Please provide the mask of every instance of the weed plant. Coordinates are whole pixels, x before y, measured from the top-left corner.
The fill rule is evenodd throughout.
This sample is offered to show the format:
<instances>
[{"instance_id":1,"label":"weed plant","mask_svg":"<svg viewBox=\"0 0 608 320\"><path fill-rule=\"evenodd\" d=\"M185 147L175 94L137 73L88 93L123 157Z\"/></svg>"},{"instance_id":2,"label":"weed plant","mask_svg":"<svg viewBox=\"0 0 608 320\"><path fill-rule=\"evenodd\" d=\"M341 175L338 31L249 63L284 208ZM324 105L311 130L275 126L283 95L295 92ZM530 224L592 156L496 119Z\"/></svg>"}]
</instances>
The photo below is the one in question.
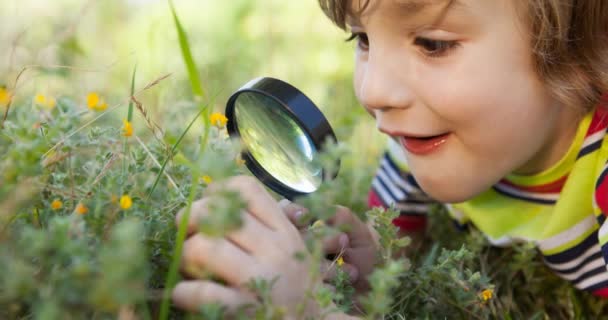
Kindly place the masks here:
<instances>
[{"instance_id":1,"label":"weed plant","mask_svg":"<svg viewBox=\"0 0 608 320\"><path fill-rule=\"evenodd\" d=\"M87 93L87 98L37 96L14 98L19 82L0 88L1 129L0 138L0 319L224 319L224 307L212 304L202 305L199 314L190 314L171 308L170 291L180 277L178 269L185 232L185 222L175 226L175 214L184 207L188 210L209 184L239 174L248 174L239 156L239 147L227 137L224 118L210 108L214 102L199 74L186 32L171 4L171 11L191 92L188 108L171 108L163 117L170 119L189 114L190 122L180 126L160 125L138 96L163 85L166 75L139 87L136 67L122 85L131 91L123 100L110 105L103 100L103 93ZM439 206L430 214L431 226L424 247L408 257L397 257L395 253L408 244L408 239L399 239L391 220L398 214L393 210L367 210L365 200L375 165L361 162L351 146L339 144L329 146L320 163L328 169L341 157L343 165L338 178L325 184L314 195L297 200L311 210L310 220L324 220L331 216L334 203L350 207L365 220L370 219L380 234L381 262L370 277L371 291L357 300L344 272L339 272L331 290L326 287L309 292L308 297L326 306L334 302L340 310L357 314L366 319L599 319L607 317L607 303L575 289L549 272L532 245L526 244L500 249L490 247L481 234L472 227L466 232L453 227L447 214ZM226 193L215 205L213 217L200 223L200 232L219 237L240 226L240 214L244 204L237 194ZM269 297L274 279L253 279L248 287L258 295L260 305L252 312L237 314L235 318L281 319L285 311ZM307 244L315 263L310 271L317 279L321 277L318 265L323 257L320 238L337 230L317 223ZM339 122L339 132L351 132L357 121L348 117ZM189 132L196 123L203 128L196 135ZM133 124L146 128L144 132L134 132Z\"/></svg>"}]
</instances>

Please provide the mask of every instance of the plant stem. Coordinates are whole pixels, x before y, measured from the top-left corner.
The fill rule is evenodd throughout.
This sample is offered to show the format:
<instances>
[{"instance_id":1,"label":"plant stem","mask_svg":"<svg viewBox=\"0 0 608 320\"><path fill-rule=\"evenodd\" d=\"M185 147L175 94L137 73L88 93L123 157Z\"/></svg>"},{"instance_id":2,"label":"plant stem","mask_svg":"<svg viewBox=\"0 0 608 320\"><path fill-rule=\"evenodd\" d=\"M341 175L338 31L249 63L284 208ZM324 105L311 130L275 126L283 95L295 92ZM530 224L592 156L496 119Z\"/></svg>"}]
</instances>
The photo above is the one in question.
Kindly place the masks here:
<instances>
[{"instance_id":1,"label":"plant stem","mask_svg":"<svg viewBox=\"0 0 608 320\"><path fill-rule=\"evenodd\" d=\"M166 320L168 316L169 306L170 290L172 290L176 282L179 264L180 264L183 245L185 239L188 222L195 194L196 186L196 178L198 175L193 172L192 181L190 191L188 198L188 204L179 224L175 248L172 260L165 284L160 311L159 320ZM193 168L194 172L197 169Z\"/></svg>"},{"instance_id":2,"label":"plant stem","mask_svg":"<svg viewBox=\"0 0 608 320\"><path fill-rule=\"evenodd\" d=\"M165 158L158 174L152 187L146 196L148 200L155 189L163 173L168 162L173 156L176 152L177 148L186 134L192 126L196 120L207 108L202 108L204 109L200 110L182 133L170 151L170 154Z\"/></svg>"}]
</instances>

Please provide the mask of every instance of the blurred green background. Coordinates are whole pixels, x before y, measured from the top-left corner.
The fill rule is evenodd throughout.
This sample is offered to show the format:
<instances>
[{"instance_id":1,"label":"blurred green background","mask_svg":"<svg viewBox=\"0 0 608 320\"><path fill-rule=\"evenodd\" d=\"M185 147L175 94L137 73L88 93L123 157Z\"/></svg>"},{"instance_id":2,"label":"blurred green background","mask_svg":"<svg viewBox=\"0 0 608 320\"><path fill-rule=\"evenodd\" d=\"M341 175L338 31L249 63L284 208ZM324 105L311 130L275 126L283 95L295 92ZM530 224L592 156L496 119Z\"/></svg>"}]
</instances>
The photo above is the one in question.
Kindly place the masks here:
<instances>
[{"instance_id":1,"label":"blurred green background","mask_svg":"<svg viewBox=\"0 0 608 320\"><path fill-rule=\"evenodd\" d=\"M155 172L147 156L133 141L131 172L125 187L121 184L124 174L117 165L100 184L89 183L120 151L113 146L127 111L132 73L137 64L136 92L163 75L172 74L153 87L137 94L150 116L165 131L164 142L172 146L199 110L193 99L168 0L0 0L0 86L5 85L16 94L11 108L29 108L36 113L23 120L15 110L8 118L18 124L13 132L23 140L1 149L11 151L3 165L9 169L5 175L15 182L0 187L0 201L29 188L32 181L24 178L51 175L49 192L43 193L16 217L14 236L22 242L0 241L0 264L5 271L0 278L4 288L13 288L13 296L1 297L26 309L0 308L0 315L17 313L46 315L50 319L61 310L73 314L70 302L87 303L76 315L97 312L100 305L118 301L159 300L154 293L164 285L174 246L173 212L183 204L176 189L163 183L149 202L140 201ZM374 170L386 140L375 130L375 124L355 99L352 87L353 45L344 41L348 35L331 24L319 8L316 0L174 0L175 8L186 31L208 100L216 111L222 111L229 95L252 78L270 76L286 80L302 90L321 107L333 126L339 139L349 145L353 153L341 162L346 171L364 176ZM498 293L491 311L495 318L566 319L597 319L607 304L578 291L548 271L532 247L517 247L510 249L489 249L480 233L474 233L466 240L446 223L447 214L431 213L431 235L443 245L456 249L465 241L477 270L491 274ZM99 114L87 109L86 98L89 92L98 92L110 105L118 108L66 144L67 151L74 150L79 162L60 161L50 169L40 166L40 153L47 151L48 142L31 127L30 120L43 121L45 115L31 102L36 94L76 101L82 113L74 112L72 106L54 114L69 118L52 119L51 125L72 130ZM409 284L425 283L416 295L407 290L405 307L422 306L435 314L459 305L476 306L466 300L454 300L452 294L458 290L460 282L451 280L469 265L459 262L459 270L435 262L440 247L436 245L424 259L424 269L415 269ZM110 203L110 194L129 189L134 197L134 206L126 217L138 217L145 223L119 225L115 242L98 241L99 235L120 221L105 211L117 213L116 205ZM68 216L79 201L86 201L92 211L83 218L89 225L79 224L78 242L68 232L80 216ZM179 148L194 149L203 124L198 122ZM151 134L136 111L133 123L138 136ZM187 190L188 172L175 165L171 174L185 182L181 185ZM168 154L152 139L145 140L159 159ZM54 198L64 199L65 209L54 211L48 206ZM122 279L144 282L147 287L145 293ZM349 195L365 200L366 195L351 191L345 182ZM48 128L53 143L63 135ZM72 195L64 195L59 191L71 185ZM38 260L38 252L51 252L46 259ZM34 271L43 281L36 283L31 275ZM140 264L123 264L125 257ZM41 275L38 271L38 265L48 266ZM467 295L477 302L476 290ZM9 134L0 142L13 141ZM142 273L140 267L150 271L149 276ZM145 245L147 264L141 249ZM95 191L93 198L87 197L90 190ZM317 206L326 206L326 202L318 201ZM114 312L115 305L110 304L108 310ZM74 179L78 187L74 196Z\"/></svg>"},{"instance_id":2,"label":"blurred green background","mask_svg":"<svg viewBox=\"0 0 608 320\"><path fill-rule=\"evenodd\" d=\"M19 79L15 99L31 99L36 92L54 97L68 96L84 105L86 94L95 90L104 96L110 106L121 103L126 107L133 68L137 65L136 90L164 75L171 73L170 77L138 96L155 121L171 134L175 123L187 123L196 112L191 102L190 89L168 3L162 0L4 0L0 4L0 83L12 87L20 71L27 66L35 66L26 70ZM352 91L353 45L344 41L348 35L333 25L324 15L315 0L299 1L271 0L175 0L174 4L189 38L207 96L216 111L222 111L229 95L250 79L260 76L270 76L286 80L302 90L320 106L331 122L340 140L349 144L358 155L356 159L372 166L385 141L375 130L373 121L358 104ZM136 132L146 131L143 126L135 122ZM175 134L183 129L177 126Z\"/></svg>"}]
</instances>

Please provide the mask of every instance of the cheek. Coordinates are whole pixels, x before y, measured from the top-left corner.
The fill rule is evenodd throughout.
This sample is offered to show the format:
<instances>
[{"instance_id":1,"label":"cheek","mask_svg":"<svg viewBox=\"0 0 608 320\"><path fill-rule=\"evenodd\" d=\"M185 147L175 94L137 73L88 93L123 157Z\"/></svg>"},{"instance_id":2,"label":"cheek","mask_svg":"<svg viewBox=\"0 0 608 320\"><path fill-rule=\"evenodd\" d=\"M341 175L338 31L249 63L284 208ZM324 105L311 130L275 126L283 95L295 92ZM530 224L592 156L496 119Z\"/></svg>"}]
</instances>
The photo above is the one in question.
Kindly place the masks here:
<instances>
[{"instance_id":1,"label":"cheek","mask_svg":"<svg viewBox=\"0 0 608 320\"><path fill-rule=\"evenodd\" d=\"M544 107L547 100L547 92L532 69L530 60L521 57L521 52L506 52L500 55L491 55L492 50L486 50L480 49L472 52L461 59L457 65L451 66L449 70L426 70L424 74L428 76L426 83L435 83L435 90L441 94L431 92L426 96L433 101L428 103L438 115L450 124L462 129L475 128L481 125L501 127L503 123L516 126L523 120L534 120L528 117L536 117L535 113ZM487 59L488 55L494 59Z\"/></svg>"},{"instance_id":2,"label":"cheek","mask_svg":"<svg viewBox=\"0 0 608 320\"><path fill-rule=\"evenodd\" d=\"M443 121L453 130L463 146L463 151L470 156L476 155L477 160L482 159L492 162L495 169L508 171L524 162L539 146L540 141L537 137L536 131L543 131L550 106L550 99L547 91L531 69L523 61L505 57L498 57L494 63L480 63L480 58L472 59L469 63L463 62L458 68L452 69L449 75L439 74L428 80L437 84L440 94L426 96L431 100L428 104Z\"/></svg>"}]
</instances>

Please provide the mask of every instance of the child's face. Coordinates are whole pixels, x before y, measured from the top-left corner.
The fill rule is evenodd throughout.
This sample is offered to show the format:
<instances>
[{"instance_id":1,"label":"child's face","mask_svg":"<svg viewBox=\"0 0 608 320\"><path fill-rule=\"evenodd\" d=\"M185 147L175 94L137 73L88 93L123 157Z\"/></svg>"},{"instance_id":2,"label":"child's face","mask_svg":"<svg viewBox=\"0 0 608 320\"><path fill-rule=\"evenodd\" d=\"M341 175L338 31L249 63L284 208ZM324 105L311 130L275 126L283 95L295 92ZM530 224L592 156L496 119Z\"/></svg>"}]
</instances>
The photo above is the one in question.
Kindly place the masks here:
<instances>
[{"instance_id":1,"label":"child's face","mask_svg":"<svg viewBox=\"0 0 608 320\"><path fill-rule=\"evenodd\" d=\"M576 110L561 105L554 100L534 71L530 39L512 0L468 0L454 1L446 11L446 1L371 0L368 6L359 17L350 17L349 21L353 34L358 34L354 85L358 99L376 119L379 130L390 135L400 142L406 152L410 169L423 189L437 200L445 202L460 202L479 194L511 172L523 174L537 173L556 163L568 149L577 127ZM412 137L437 137L426 140ZM428 3L425 8L416 3Z\"/></svg>"}]
</instances>

